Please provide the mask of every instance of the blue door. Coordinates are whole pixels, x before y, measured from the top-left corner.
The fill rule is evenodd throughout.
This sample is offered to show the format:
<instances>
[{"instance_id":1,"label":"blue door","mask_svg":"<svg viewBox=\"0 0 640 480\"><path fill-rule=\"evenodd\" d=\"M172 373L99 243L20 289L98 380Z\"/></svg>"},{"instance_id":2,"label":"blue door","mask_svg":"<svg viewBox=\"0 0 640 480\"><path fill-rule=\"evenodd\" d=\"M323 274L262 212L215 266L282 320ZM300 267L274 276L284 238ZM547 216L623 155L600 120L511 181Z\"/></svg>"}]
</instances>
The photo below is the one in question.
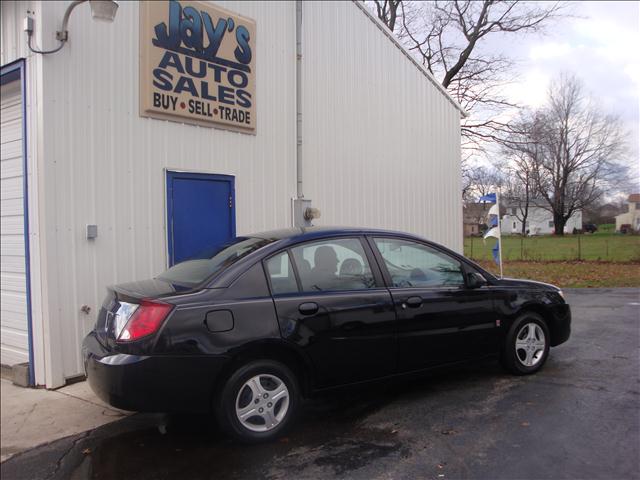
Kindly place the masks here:
<instances>
[{"instance_id":1,"label":"blue door","mask_svg":"<svg viewBox=\"0 0 640 480\"><path fill-rule=\"evenodd\" d=\"M169 263L170 265L194 258L204 258L211 255L217 246L235 236L235 213L234 176L175 172L167 171L167 212Z\"/></svg>"}]
</instances>

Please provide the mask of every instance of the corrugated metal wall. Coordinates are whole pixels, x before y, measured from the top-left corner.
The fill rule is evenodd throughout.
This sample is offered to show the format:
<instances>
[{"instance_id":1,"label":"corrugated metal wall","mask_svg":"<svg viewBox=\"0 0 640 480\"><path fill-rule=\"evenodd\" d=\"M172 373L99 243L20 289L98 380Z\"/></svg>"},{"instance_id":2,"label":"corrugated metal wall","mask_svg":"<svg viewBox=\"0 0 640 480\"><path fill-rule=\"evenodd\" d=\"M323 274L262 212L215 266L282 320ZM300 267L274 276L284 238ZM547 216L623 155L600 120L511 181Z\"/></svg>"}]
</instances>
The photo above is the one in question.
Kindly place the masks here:
<instances>
[{"instance_id":1,"label":"corrugated metal wall","mask_svg":"<svg viewBox=\"0 0 640 480\"><path fill-rule=\"evenodd\" d=\"M237 230L238 234L290 225L290 200L295 191L295 26L295 11L290 4L273 2L220 2L222 6L255 19L258 25L257 60L257 135L251 135L138 117L138 2L121 2L114 24L92 23L88 4L77 6L70 24L70 42L61 52L45 58L43 109L45 128L43 132L45 187L44 222L47 235L47 276L50 334L59 354L65 377L82 372L79 346L82 338L91 329L108 285L157 275L165 268L167 255L165 224L165 168L232 175L236 175L236 202ZM66 3L42 2L43 18L61 19ZM92 241L85 240L86 224L98 224L98 238ZM93 308L90 315L81 314L80 307L85 304Z\"/></svg>"},{"instance_id":2,"label":"corrugated metal wall","mask_svg":"<svg viewBox=\"0 0 640 480\"><path fill-rule=\"evenodd\" d=\"M305 194L322 211L321 224L360 225L410 231L462 252L462 221L459 112L446 97L437 90L425 76L358 6L351 2L303 2L303 129Z\"/></svg>"},{"instance_id":3,"label":"corrugated metal wall","mask_svg":"<svg viewBox=\"0 0 640 480\"><path fill-rule=\"evenodd\" d=\"M82 372L79 347L82 338L91 328L108 284L154 276L166 266L164 168L236 175L237 230L239 234L291 225L291 199L295 194L295 2L214 2L257 21L257 136L138 117L138 3L122 1L114 24L92 22L88 3L75 8L70 23L68 44L57 54L45 56L26 55L21 24L28 2L8 8L3 1L2 63L20 56L28 56L30 153L36 160L30 169L35 178L29 192L38 207L32 221L32 256L36 365L45 364L47 386L58 386L68 377ZM304 2L304 99L303 103L305 195L323 212L319 224L347 224L399 229L421 234L461 251L462 245L459 161L459 112L353 2ZM36 44L43 48L55 47L55 31L69 2L36 2ZM89 242L85 237L86 224L98 224L98 238ZM92 307L90 316L80 312L81 305ZM45 373L36 371L37 382L42 384ZM16 22L11 34L4 26Z\"/></svg>"},{"instance_id":4,"label":"corrugated metal wall","mask_svg":"<svg viewBox=\"0 0 640 480\"><path fill-rule=\"evenodd\" d=\"M10 2L0 2L0 9L1 22L0 37L0 64L5 65L19 58L25 58L29 55L26 41L26 35L23 30L23 20L28 11L33 11L35 6L33 1L12 1Z\"/></svg>"}]
</instances>

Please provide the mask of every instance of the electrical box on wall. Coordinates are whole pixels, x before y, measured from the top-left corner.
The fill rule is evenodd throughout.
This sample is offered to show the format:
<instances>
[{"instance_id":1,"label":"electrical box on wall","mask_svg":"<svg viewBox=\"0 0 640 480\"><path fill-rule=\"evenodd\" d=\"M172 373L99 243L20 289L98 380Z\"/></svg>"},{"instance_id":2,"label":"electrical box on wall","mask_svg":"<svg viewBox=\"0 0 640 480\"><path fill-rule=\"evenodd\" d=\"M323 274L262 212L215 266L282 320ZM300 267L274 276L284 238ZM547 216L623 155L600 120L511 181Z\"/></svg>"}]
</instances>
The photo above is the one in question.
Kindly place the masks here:
<instances>
[{"instance_id":1,"label":"electrical box on wall","mask_svg":"<svg viewBox=\"0 0 640 480\"><path fill-rule=\"evenodd\" d=\"M308 227L313 226L312 220L320 218L320 210L316 208L311 207L311 199L295 198L293 201L293 224L297 227Z\"/></svg>"},{"instance_id":2,"label":"electrical box on wall","mask_svg":"<svg viewBox=\"0 0 640 480\"><path fill-rule=\"evenodd\" d=\"M98 234L98 229L97 225L93 224L88 224L86 227L86 237L89 241L90 240L97 238Z\"/></svg>"},{"instance_id":3,"label":"electrical box on wall","mask_svg":"<svg viewBox=\"0 0 640 480\"><path fill-rule=\"evenodd\" d=\"M312 225L310 221L304 219L304 213L307 208L311 206L311 200L302 198L293 198L293 225L296 227L308 227Z\"/></svg>"}]
</instances>

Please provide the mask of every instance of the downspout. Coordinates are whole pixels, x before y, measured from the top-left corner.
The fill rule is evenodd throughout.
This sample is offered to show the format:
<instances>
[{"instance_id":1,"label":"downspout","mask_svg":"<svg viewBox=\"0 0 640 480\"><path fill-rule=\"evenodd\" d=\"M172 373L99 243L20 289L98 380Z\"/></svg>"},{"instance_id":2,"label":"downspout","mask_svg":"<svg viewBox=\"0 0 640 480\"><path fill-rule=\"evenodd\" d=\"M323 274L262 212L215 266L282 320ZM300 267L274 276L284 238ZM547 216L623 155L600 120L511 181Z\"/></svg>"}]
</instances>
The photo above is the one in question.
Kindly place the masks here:
<instances>
[{"instance_id":1,"label":"downspout","mask_svg":"<svg viewBox=\"0 0 640 480\"><path fill-rule=\"evenodd\" d=\"M303 188L303 175L302 152L302 0L296 0L296 91L296 153L297 199L304 199Z\"/></svg>"}]
</instances>

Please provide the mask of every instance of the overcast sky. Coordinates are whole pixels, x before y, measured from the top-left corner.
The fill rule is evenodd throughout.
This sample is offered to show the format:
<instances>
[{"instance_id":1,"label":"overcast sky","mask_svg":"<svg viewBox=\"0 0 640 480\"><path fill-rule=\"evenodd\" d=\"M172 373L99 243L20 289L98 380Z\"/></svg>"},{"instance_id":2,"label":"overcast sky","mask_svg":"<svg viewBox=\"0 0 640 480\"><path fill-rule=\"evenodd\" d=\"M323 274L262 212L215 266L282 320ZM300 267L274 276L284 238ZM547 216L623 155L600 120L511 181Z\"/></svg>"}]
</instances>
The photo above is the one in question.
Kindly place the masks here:
<instances>
[{"instance_id":1,"label":"overcast sky","mask_svg":"<svg viewBox=\"0 0 640 480\"><path fill-rule=\"evenodd\" d=\"M568 11L577 17L559 20L550 26L544 35L510 37L508 42L498 40L484 47L502 51L518 61L518 81L507 88L505 94L517 103L537 107L544 102L548 85L553 78L563 72L575 74L583 80L586 91L596 98L602 108L609 113L620 115L629 134L630 161L637 173L640 168L640 4L634 1L622 2L595 2L586 1L568 3Z\"/></svg>"}]
</instances>

